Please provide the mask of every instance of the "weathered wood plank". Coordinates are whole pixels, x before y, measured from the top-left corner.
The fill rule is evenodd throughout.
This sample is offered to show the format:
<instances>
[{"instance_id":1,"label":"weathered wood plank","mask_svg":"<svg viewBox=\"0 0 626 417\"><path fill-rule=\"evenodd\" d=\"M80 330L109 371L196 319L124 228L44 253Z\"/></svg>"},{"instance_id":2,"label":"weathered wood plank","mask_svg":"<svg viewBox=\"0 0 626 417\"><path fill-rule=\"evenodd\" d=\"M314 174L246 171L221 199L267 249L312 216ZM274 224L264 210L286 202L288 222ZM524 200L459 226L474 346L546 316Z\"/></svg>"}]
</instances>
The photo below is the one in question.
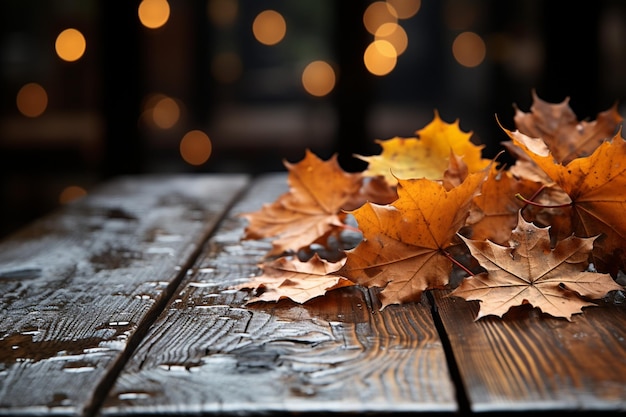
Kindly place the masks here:
<instances>
[{"instance_id":1,"label":"weathered wood plank","mask_svg":"<svg viewBox=\"0 0 626 417\"><path fill-rule=\"evenodd\" d=\"M465 386L471 409L476 412L561 410L565 412L596 411L626 412L626 305L604 302L598 307L585 308L584 314L572 316L572 322L540 314L538 310L523 309L511 310L504 318L486 317L474 322L478 309L478 302L467 302L461 299L444 296L445 292L437 291L435 300Z\"/></svg>"},{"instance_id":2,"label":"weathered wood plank","mask_svg":"<svg viewBox=\"0 0 626 417\"><path fill-rule=\"evenodd\" d=\"M271 202L287 189L286 176L278 174L262 178L251 187L251 192L242 199L211 239L178 294L156 322L120 375L101 410L101 416L168 413L253 415L308 412L313 414L367 412L456 412L457 404L442 345L433 322L429 303L387 307L382 313L374 293L354 287L340 289L302 305L287 301L246 306L247 292L228 289L259 272L256 265L271 247L268 241L240 241L245 223L238 213L260 209L262 203Z\"/></svg>"},{"instance_id":3,"label":"weathered wood plank","mask_svg":"<svg viewBox=\"0 0 626 417\"><path fill-rule=\"evenodd\" d=\"M153 320L174 291L205 240L228 207L249 182L246 176L181 175L171 176L125 177L104 185L89 196L42 219L0 242L0 415L22 415L46 413L57 415L84 415L100 399L121 366L126 351L147 328L147 323Z\"/></svg>"}]
</instances>

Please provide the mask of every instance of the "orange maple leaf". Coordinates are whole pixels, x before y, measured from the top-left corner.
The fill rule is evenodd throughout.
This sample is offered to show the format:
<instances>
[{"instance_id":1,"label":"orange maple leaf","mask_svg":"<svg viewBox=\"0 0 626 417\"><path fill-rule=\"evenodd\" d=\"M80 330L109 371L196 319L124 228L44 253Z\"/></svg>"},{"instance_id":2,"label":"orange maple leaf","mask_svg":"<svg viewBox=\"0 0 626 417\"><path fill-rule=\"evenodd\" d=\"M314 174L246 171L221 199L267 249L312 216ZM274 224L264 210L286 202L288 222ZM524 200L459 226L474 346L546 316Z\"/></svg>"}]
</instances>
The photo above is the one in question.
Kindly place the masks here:
<instances>
[{"instance_id":1,"label":"orange maple leaf","mask_svg":"<svg viewBox=\"0 0 626 417\"><path fill-rule=\"evenodd\" d=\"M322 161L307 148L305 158L296 164L284 162L289 172L288 177L289 191L281 195L272 204L264 204L260 210L241 214L249 222L245 230L243 239L259 239L273 237L272 248L267 255L271 256L289 252L295 252L334 232L338 232L344 228L347 214L342 209L354 208L351 204L361 188L362 178L361 173L348 173L342 170L338 163L336 154L326 161Z\"/></svg>"},{"instance_id":2,"label":"orange maple leaf","mask_svg":"<svg viewBox=\"0 0 626 417\"><path fill-rule=\"evenodd\" d=\"M346 263L338 273L359 284L369 287L383 287L380 296L383 308L391 304L419 301L424 290L447 286L452 268L452 263L444 250L456 243L456 232L463 226L470 208L472 197L478 192L485 176L484 172L468 174L463 183L448 191L441 183L423 178L406 180L398 179L398 199L389 205L365 204L352 212L363 235L362 241L354 248L346 251Z\"/></svg>"},{"instance_id":3,"label":"orange maple leaf","mask_svg":"<svg viewBox=\"0 0 626 417\"><path fill-rule=\"evenodd\" d=\"M579 121L569 105L569 96L560 103L549 103L540 99L534 90L532 91L533 101L530 113L526 113L515 107L514 121L518 130L522 133L531 137L540 138L545 142L553 157L556 161L565 164L576 158L590 155L603 141L614 136L619 125L623 120L617 109L617 103L607 110L598 114L596 120L590 122L584 121Z\"/></svg>"},{"instance_id":4,"label":"orange maple leaf","mask_svg":"<svg viewBox=\"0 0 626 417\"><path fill-rule=\"evenodd\" d=\"M578 236L589 237L601 234L594 246L592 254L595 266L601 272L610 272L615 276L619 269L626 271L626 196L626 142L621 136L621 129L612 140L603 142L590 156L574 159L566 165L556 163L542 140L538 138L531 138L517 131L513 132L504 129L515 145L521 148L571 199L572 215L572 232Z\"/></svg>"},{"instance_id":5,"label":"orange maple leaf","mask_svg":"<svg viewBox=\"0 0 626 417\"><path fill-rule=\"evenodd\" d=\"M551 235L553 239L562 239L567 237L572 234L571 212L572 208L569 204L571 203L571 199L563 189L557 184L527 156L525 160L517 160L513 166L507 171L520 181L541 184L540 188L533 191L529 189L519 189L518 194L534 202L536 204L524 206L524 214L527 219L538 225L550 226ZM512 144L521 152L524 153L524 151Z\"/></svg>"},{"instance_id":6,"label":"orange maple leaf","mask_svg":"<svg viewBox=\"0 0 626 417\"><path fill-rule=\"evenodd\" d=\"M463 298L467 300L480 300L480 307L476 320L488 315L493 315L501 317L513 307L528 304L554 317L562 317L570 321L573 314L582 313L582 308L597 305L582 298L599 299L611 291L624 289L607 274L586 271L589 257L595 237L580 238L573 235L558 242L553 249L550 244L549 227L539 228L532 223L525 221L520 213L517 227L513 230L510 247L501 246L489 241L476 241L461 237L470 249L471 253L487 271L468 278L448 295Z\"/></svg>"},{"instance_id":7,"label":"orange maple leaf","mask_svg":"<svg viewBox=\"0 0 626 417\"><path fill-rule=\"evenodd\" d=\"M407 179L424 178L435 180L441 180L449 166L449 158L451 153L462 157L467 167L469 172L476 172L481 170L489 164L490 160L481 158L481 153L483 146L477 146L470 141L473 132L463 132L460 128L458 119L453 123L446 123L440 119L439 115L436 110L433 120L423 129L416 131L417 137L406 138L396 137L385 140L375 140L382 148L381 154L371 156L353 155L356 157L369 163L362 175L366 176L383 176L390 185L397 185L397 178Z\"/></svg>"},{"instance_id":8,"label":"orange maple leaf","mask_svg":"<svg viewBox=\"0 0 626 417\"><path fill-rule=\"evenodd\" d=\"M345 263L345 258L337 262L329 262L315 254L306 262L293 257L283 257L259 265L263 272L261 275L253 277L250 281L236 286L235 289L253 289L259 292L259 295L249 299L246 304L264 301L276 301L286 298L301 304L311 299L324 295L328 291L355 284L335 272Z\"/></svg>"},{"instance_id":9,"label":"orange maple leaf","mask_svg":"<svg viewBox=\"0 0 626 417\"><path fill-rule=\"evenodd\" d=\"M537 191L541 188L541 183L515 177L508 171L492 166L488 176L482 186L481 193L474 198L471 210L466 224L470 230L470 238L477 240L483 240L488 239L499 244L506 244L510 237L512 229L516 226L518 219L518 211L524 206L524 202L517 198L517 194L532 196Z\"/></svg>"}]
</instances>

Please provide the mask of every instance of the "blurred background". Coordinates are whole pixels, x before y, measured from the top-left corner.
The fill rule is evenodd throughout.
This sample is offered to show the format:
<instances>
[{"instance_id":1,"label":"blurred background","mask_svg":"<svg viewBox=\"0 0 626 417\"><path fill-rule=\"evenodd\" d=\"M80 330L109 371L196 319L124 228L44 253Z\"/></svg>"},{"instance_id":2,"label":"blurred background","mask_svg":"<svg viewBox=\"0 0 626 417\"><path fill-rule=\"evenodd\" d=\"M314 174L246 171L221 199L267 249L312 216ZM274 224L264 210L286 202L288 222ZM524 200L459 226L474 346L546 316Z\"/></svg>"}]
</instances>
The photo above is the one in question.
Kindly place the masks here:
<instances>
[{"instance_id":1,"label":"blurred background","mask_svg":"<svg viewBox=\"0 0 626 417\"><path fill-rule=\"evenodd\" d=\"M567 99L580 120L591 120L617 102L620 113L626 116L626 1L602 0L587 2L524 0L348 0L168 0L3 0L0 6L0 237L85 194L105 180L124 174L238 172L256 175L270 171L284 171L283 160L299 162L307 147L324 159L336 153L345 171L360 171L366 166L351 154L371 155L381 152L374 140L412 136L432 120L436 109L445 122L459 121L461 130L473 132L475 144L486 144L482 155L493 158L501 149L500 142L507 139L496 123L496 116L508 129L513 129L514 104L524 111L530 111L533 88L544 101L559 103Z\"/></svg>"}]
</instances>

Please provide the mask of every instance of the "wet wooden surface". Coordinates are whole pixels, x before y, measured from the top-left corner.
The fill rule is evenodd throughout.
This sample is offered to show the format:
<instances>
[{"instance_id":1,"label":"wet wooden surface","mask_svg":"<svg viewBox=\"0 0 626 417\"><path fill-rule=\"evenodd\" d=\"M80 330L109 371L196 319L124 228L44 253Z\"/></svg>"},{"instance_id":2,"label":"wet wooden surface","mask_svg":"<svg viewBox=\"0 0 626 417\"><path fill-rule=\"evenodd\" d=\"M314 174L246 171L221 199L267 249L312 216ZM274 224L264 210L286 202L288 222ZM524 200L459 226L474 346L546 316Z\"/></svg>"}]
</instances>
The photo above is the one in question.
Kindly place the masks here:
<instances>
[{"instance_id":1,"label":"wet wooden surface","mask_svg":"<svg viewBox=\"0 0 626 417\"><path fill-rule=\"evenodd\" d=\"M248 413L261 414L310 412L315 413L396 412L457 411L454 387L448 372L444 350L437 333L428 302L402 307L392 307L379 312L380 306L374 294L357 288L332 292L326 297L301 305L286 301L275 304L245 305L247 292L228 289L259 272L256 265L270 248L269 242L240 241L245 222L237 213L258 210L261 202L271 202L286 190L286 178L281 175L257 183L212 237L180 289L124 369L103 405L102 414L106 416L139 413Z\"/></svg>"},{"instance_id":2,"label":"wet wooden surface","mask_svg":"<svg viewBox=\"0 0 626 417\"><path fill-rule=\"evenodd\" d=\"M479 412L502 411L538 411L545 410L626 412L626 305L621 294L615 294L595 307L585 307L583 315L574 315L571 322L539 314L538 310L520 309L509 312L504 318L486 317L476 322L472 321L478 311L478 302L467 302L461 299L444 296L445 292L435 291L434 296L446 333L453 349L455 362L458 366L472 411Z\"/></svg>"},{"instance_id":3,"label":"wet wooden surface","mask_svg":"<svg viewBox=\"0 0 626 417\"><path fill-rule=\"evenodd\" d=\"M445 291L431 291L418 303L389 307L381 312L375 291L354 287L344 288L302 305L287 301L247 305L248 292L229 289L259 272L257 264L270 247L269 241L240 241L246 223L238 214L258 209L287 190L286 176L281 173L254 180L238 175L212 175L124 178L110 184L0 242L0 415L58 415L96 417L132 415L199 415L385 414L456 415L516 412L581 412L614 414L626 412L626 306L619 297L574 317L571 323L522 309L504 319L486 318L474 323L478 303L445 297Z\"/></svg>"},{"instance_id":4,"label":"wet wooden surface","mask_svg":"<svg viewBox=\"0 0 626 417\"><path fill-rule=\"evenodd\" d=\"M74 203L0 242L0 414L37 414L82 415L91 413L99 398L109 390L112 380L123 363L130 348L137 343L174 291L197 255L198 251L229 205L247 184L247 177L237 175L220 177L155 177L144 179L124 179L108 184L84 199Z\"/></svg>"}]
</instances>

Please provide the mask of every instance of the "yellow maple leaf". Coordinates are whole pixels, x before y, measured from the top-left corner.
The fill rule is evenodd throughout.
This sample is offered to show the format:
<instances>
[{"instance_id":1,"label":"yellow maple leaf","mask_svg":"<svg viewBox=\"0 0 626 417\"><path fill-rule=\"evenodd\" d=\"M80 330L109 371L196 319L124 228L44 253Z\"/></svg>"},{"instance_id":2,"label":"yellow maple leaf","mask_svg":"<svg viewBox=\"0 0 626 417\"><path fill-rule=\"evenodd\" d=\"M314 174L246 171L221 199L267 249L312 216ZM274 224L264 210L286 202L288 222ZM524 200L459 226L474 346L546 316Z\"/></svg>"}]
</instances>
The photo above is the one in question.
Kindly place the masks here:
<instances>
[{"instance_id":1,"label":"yellow maple leaf","mask_svg":"<svg viewBox=\"0 0 626 417\"><path fill-rule=\"evenodd\" d=\"M463 132L460 128L458 119L452 123L446 123L439 116L435 109L433 120L425 127L415 132L418 137L405 138L395 137L385 140L375 140L382 148L381 154L371 156L353 155L369 164L367 168L363 173L364 176L383 176L388 183L393 185L397 185L397 178L405 179L422 178L433 180L441 180L449 166L451 152L455 155L462 157L470 173L479 171L486 167L491 161L487 159L483 159L481 154L483 146L473 144L470 140L473 132Z\"/></svg>"}]
</instances>

